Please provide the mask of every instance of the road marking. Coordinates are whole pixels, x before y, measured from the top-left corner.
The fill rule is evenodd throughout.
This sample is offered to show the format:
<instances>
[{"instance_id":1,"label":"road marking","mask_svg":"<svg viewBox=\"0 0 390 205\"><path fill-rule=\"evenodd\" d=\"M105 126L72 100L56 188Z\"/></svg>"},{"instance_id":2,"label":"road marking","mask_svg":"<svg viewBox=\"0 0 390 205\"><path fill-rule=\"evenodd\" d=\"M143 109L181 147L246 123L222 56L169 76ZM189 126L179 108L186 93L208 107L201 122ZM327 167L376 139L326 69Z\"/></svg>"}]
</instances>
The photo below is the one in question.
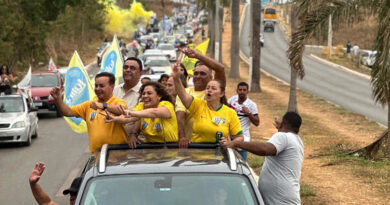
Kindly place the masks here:
<instances>
[{"instance_id":1,"label":"road marking","mask_svg":"<svg viewBox=\"0 0 390 205\"><path fill-rule=\"evenodd\" d=\"M65 195L63 195L63 190L64 190L70 187L71 184L74 178L76 178L80 170L81 169L77 168L75 169L70 172L63 185L61 186L56 195L56 197L60 197Z\"/></svg>"}]
</instances>

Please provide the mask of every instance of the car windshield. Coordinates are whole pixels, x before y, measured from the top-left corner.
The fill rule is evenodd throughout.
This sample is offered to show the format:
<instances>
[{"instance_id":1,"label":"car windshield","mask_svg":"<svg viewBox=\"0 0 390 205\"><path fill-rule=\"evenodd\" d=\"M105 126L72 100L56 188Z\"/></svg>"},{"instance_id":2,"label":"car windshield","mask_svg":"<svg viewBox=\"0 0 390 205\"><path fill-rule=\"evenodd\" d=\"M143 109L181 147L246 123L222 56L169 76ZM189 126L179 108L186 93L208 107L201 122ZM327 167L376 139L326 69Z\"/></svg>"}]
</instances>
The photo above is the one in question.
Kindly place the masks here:
<instances>
[{"instance_id":1,"label":"car windshield","mask_svg":"<svg viewBox=\"0 0 390 205\"><path fill-rule=\"evenodd\" d=\"M159 44L158 49L165 50L174 50L174 46L169 44L164 44L166 45L160 45Z\"/></svg>"},{"instance_id":2,"label":"car windshield","mask_svg":"<svg viewBox=\"0 0 390 205\"><path fill-rule=\"evenodd\" d=\"M0 113L4 113L19 112L24 112L24 108L23 101L22 97L1 97L0 100Z\"/></svg>"},{"instance_id":3,"label":"car windshield","mask_svg":"<svg viewBox=\"0 0 390 205\"><path fill-rule=\"evenodd\" d=\"M145 63L145 65L152 66L170 66L170 64L169 60L165 59L147 59Z\"/></svg>"},{"instance_id":4,"label":"car windshield","mask_svg":"<svg viewBox=\"0 0 390 205\"><path fill-rule=\"evenodd\" d=\"M34 87L50 87L59 86L57 76L55 75L33 75L31 81L31 86Z\"/></svg>"},{"instance_id":5,"label":"car windshield","mask_svg":"<svg viewBox=\"0 0 390 205\"><path fill-rule=\"evenodd\" d=\"M85 205L106 204L139 204L143 205L154 204L166 205L177 204L196 205L194 204L211 205L235 205L240 204L251 205L258 204L252 188L246 178L240 176L226 175L198 174L200 175L190 174L140 175L130 176L126 175L102 177L98 177L89 181L84 192L81 203Z\"/></svg>"}]
</instances>

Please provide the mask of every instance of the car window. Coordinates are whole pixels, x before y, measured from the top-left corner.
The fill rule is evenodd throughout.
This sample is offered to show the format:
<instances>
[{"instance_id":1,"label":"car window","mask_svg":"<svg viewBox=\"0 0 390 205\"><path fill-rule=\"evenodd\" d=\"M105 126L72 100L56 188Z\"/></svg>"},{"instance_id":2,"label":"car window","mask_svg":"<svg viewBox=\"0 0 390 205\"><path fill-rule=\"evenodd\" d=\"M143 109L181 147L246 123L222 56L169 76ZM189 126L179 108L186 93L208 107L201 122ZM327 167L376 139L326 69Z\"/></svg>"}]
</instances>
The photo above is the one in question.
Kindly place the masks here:
<instances>
[{"instance_id":1,"label":"car window","mask_svg":"<svg viewBox=\"0 0 390 205\"><path fill-rule=\"evenodd\" d=\"M165 50L174 50L174 49L173 45L166 44L164 45L160 45L159 44L158 49Z\"/></svg>"},{"instance_id":2,"label":"car window","mask_svg":"<svg viewBox=\"0 0 390 205\"><path fill-rule=\"evenodd\" d=\"M19 112L23 112L25 111L23 101L24 100L20 97L1 97L0 100L0 113L4 113Z\"/></svg>"},{"instance_id":3,"label":"car window","mask_svg":"<svg viewBox=\"0 0 390 205\"><path fill-rule=\"evenodd\" d=\"M246 178L237 175L207 174L164 174L159 175L127 175L100 177L95 178L89 181L87 185L81 200L81 204L87 205L102 204L158 204L163 205L180 204L193 205L191 204L214 205L235 205L240 204L251 205L258 204L251 185Z\"/></svg>"},{"instance_id":4,"label":"car window","mask_svg":"<svg viewBox=\"0 0 390 205\"><path fill-rule=\"evenodd\" d=\"M170 66L170 64L169 60L165 59L148 59L145 61L145 65L152 66Z\"/></svg>"},{"instance_id":5,"label":"car window","mask_svg":"<svg viewBox=\"0 0 390 205\"><path fill-rule=\"evenodd\" d=\"M31 86L34 87L50 87L59 86L58 79L56 75L33 75L31 81Z\"/></svg>"}]
</instances>

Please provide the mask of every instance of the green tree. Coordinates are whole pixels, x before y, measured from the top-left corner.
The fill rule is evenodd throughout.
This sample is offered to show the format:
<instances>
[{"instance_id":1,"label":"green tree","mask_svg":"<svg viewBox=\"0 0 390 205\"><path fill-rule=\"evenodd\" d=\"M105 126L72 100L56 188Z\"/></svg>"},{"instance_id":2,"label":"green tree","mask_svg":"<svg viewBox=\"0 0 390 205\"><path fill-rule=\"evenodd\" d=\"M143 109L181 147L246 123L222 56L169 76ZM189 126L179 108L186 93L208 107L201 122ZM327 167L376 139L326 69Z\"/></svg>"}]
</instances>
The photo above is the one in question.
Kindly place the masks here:
<instances>
[{"instance_id":1,"label":"green tree","mask_svg":"<svg viewBox=\"0 0 390 205\"><path fill-rule=\"evenodd\" d=\"M292 34L292 39L288 53L290 64L302 79L304 75L304 69L302 59L306 40L310 38L315 30L326 25L328 21L329 15L332 15L332 22L337 23L342 21L351 23L360 19L360 15L364 9L378 15L378 22L379 24L373 50L377 50L376 60L372 68L371 75L371 83L373 91L373 95L376 102L388 107L388 127L390 127L390 46L390 0L330 0L326 1L318 0L296 0L300 25L297 31ZM390 161L390 132L382 137L387 138L386 155ZM379 140L380 143L386 140Z\"/></svg>"}]
</instances>

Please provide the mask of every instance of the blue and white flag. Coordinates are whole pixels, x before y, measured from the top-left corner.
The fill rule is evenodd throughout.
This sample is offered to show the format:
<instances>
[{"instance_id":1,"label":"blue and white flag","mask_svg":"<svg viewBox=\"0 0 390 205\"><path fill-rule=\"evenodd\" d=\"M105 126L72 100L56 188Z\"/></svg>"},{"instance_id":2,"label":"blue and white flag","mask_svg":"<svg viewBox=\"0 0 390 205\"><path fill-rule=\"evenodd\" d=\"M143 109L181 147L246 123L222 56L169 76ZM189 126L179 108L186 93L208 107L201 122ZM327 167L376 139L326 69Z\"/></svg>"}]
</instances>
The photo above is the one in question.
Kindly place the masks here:
<instances>
[{"instance_id":1,"label":"blue and white flag","mask_svg":"<svg viewBox=\"0 0 390 205\"><path fill-rule=\"evenodd\" d=\"M72 57L68 67L68 71L66 73L65 78L64 101L68 106L72 106L77 105L95 98L95 94L91 84L90 80L82 62L76 50ZM84 133L88 132L86 122L82 118L70 117L64 117L66 121L73 130L78 133Z\"/></svg>"},{"instance_id":2,"label":"blue and white flag","mask_svg":"<svg viewBox=\"0 0 390 205\"><path fill-rule=\"evenodd\" d=\"M115 34L112 42L110 46L106 51L102 58L101 68L99 72L108 72L114 74L114 75L116 79L114 84L118 85L119 80L122 76L123 62L122 56L119 48L119 44L116 36Z\"/></svg>"}]
</instances>

